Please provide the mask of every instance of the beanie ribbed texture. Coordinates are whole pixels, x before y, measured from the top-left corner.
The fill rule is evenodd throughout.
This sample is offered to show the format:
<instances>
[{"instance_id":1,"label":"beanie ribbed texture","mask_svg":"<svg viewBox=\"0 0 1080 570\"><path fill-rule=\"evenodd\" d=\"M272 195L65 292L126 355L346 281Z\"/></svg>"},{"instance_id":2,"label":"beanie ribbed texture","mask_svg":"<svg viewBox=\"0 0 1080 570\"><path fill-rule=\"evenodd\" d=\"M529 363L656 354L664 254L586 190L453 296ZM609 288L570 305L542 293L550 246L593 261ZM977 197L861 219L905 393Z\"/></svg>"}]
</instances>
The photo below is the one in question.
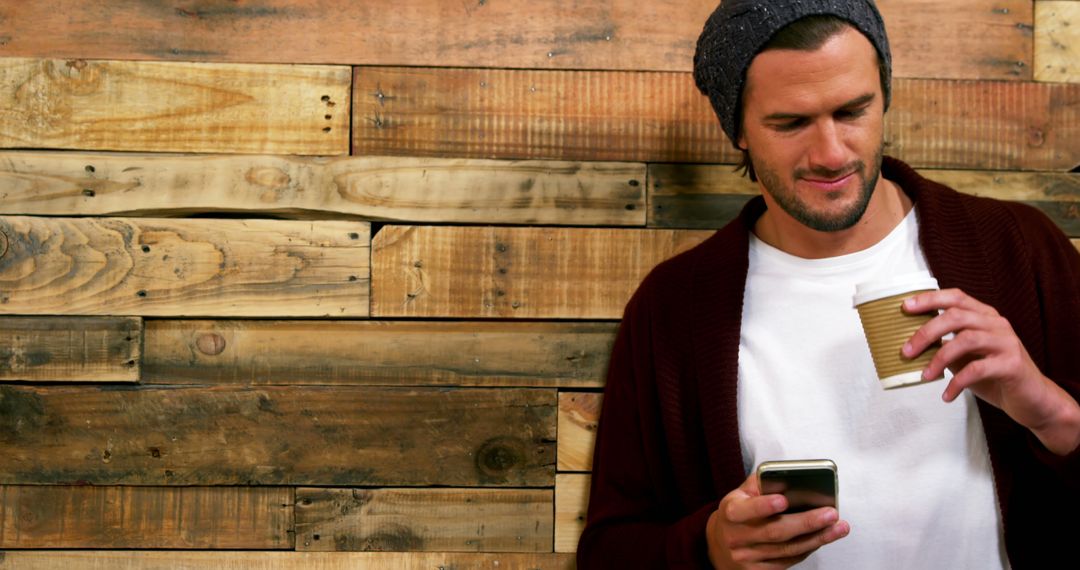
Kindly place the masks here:
<instances>
[{"instance_id":1,"label":"beanie ribbed texture","mask_svg":"<svg viewBox=\"0 0 1080 570\"><path fill-rule=\"evenodd\" d=\"M807 16L830 15L846 20L867 37L878 52L885 66L884 105L888 109L891 92L891 55L882 18L872 0L724 0L709 17L698 40L694 61L694 79L699 90L709 98L725 132L734 144L738 140L741 95L750 62L779 30L792 23Z\"/></svg>"}]
</instances>

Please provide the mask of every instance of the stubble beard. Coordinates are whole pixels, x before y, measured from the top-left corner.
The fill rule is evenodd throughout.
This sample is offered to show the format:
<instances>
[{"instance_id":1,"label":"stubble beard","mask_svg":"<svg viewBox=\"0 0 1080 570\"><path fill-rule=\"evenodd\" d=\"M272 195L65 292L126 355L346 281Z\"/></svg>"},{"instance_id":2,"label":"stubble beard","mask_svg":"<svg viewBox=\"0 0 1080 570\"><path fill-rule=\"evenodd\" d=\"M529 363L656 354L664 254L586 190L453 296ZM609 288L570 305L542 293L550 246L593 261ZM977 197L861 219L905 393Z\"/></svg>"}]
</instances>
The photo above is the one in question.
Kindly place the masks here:
<instances>
[{"instance_id":1,"label":"stubble beard","mask_svg":"<svg viewBox=\"0 0 1080 570\"><path fill-rule=\"evenodd\" d=\"M753 154L750 155L758 180L773 199L787 214L802 224L814 230L824 232L834 232L848 229L857 224L866 211L880 175L883 150L883 143L876 150L871 170L867 172L865 161L859 160L844 168L836 171L823 169L797 169L793 172L791 185L785 185L776 171L764 165L759 165L754 159ZM855 172L860 182L859 193L855 201L848 207L837 213L831 213L814 210L793 191L794 184L800 177L810 174L826 178L833 178ZM831 196L826 197L830 199L836 199Z\"/></svg>"}]
</instances>

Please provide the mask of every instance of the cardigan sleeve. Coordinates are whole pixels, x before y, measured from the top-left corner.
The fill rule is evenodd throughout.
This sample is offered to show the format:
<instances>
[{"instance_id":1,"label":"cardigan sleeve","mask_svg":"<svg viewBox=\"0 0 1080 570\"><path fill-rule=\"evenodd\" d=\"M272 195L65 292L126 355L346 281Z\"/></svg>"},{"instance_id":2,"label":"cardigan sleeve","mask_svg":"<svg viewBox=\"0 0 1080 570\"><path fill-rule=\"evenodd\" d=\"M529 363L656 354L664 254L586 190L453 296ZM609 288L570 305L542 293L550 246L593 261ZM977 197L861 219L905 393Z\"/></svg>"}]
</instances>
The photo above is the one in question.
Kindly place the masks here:
<instances>
[{"instance_id":1,"label":"cardigan sleeve","mask_svg":"<svg viewBox=\"0 0 1080 570\"><path fill-rule=\"evenodd\" d=\"M662 423L659 416L651 338L655 333L644 298L647 291L642 287L628 305L612 351L596 441L587 522L578 546L577 561L579 568L710 568L705 537L705 528L709 516L717 507L717 502L709 501L688 514L678 512L677 501L672 495L672 474L666 460Z\"/></svg>"},{"instance_id":2,"label":"cardigan sleeve","mask_svg":"<svg viewBox=\"0 0 1080 570\"><path fill-rule=\"evenodd\" d=\"M1042 372L1080 402L1080 288L1080 253L1054 223L1041 213L1028 208L1017 208L1017 216L1023 229L1024 245L1032 258L1032 269L1036 283L1043 320L1044 351L1042 355ZM1080 489L1080 446L1064 457L1048 452L1032 434L1031 444L1038 458L1057 471L1064 481L1075 489Z\"/></svg>"}]
</instances>

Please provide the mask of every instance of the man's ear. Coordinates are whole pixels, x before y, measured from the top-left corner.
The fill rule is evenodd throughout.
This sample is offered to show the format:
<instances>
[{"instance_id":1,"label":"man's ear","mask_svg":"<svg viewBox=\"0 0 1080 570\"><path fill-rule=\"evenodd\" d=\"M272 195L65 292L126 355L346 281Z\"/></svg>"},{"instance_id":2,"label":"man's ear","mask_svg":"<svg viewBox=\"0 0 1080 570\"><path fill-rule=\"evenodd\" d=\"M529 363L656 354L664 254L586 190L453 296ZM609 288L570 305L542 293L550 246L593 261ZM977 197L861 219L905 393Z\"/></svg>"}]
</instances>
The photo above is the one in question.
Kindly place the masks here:
<instances>
[{"instance_id":1,"label":"man's ear","mask_svg":"<svg viewBox=\"0 0 1080 570\"><path fill-rule=\"evenodd\" d=\"M736 142L736 146L740 149L744 151L748 149L745 136L740 129L740 133Z\"/></svg>"}]
</instances>

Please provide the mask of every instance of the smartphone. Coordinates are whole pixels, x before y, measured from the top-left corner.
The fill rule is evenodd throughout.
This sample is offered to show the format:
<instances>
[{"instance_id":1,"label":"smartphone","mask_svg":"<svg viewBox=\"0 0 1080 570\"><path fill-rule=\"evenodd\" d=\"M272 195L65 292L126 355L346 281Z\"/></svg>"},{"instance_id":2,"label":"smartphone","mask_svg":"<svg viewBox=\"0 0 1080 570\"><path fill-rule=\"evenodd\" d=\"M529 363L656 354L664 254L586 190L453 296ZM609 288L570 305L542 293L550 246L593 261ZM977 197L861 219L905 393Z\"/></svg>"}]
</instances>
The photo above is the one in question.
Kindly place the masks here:
<instances>
[{"instance_id":1,"label":"smartphone","mask_svg":"<svg viewBox=\"0 0 1080 570\"><path fill-rule=\"evenodd\" d=\"M787 498L789 505L785 513L797 513L825 506L830 506L838 509L838 477L836 465L833 461L825 459L805 460L767 461L760 464L757 471L762 494L782 494Z\"/></svg>"}]
</instances>

